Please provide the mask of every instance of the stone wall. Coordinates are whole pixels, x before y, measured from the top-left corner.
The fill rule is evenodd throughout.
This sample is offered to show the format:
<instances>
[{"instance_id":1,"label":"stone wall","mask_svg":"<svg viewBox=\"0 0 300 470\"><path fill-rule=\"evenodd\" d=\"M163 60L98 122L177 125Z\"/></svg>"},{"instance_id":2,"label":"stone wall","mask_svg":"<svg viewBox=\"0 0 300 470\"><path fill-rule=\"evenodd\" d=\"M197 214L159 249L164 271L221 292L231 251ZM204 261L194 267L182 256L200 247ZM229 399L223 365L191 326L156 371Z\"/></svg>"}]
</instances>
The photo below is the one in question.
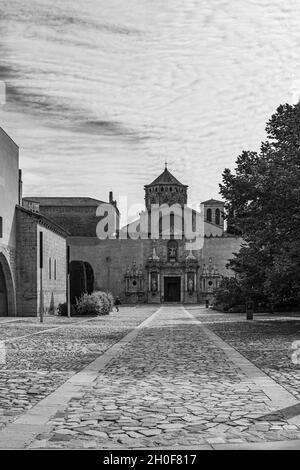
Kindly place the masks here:
<instances>
[{"instance_id":1,"label":"stone wall","mask_svg":"<svg viewBox=\"0 0 300 470\"><path fill-rule=\"evenodd\" d=\"M20 208L16 212L17 226L17 244L18 248L17 255L17 311L19 316L37 316L37 244L36 219L23 212Z\"/></svg>"},{"instance_id":2,"label":"stone wall","mask_svg":"<svg viewBox=\"0 0 300 470\"><path fill-rule=\"evenodd\" d=\"M134 259L138 265L144 265L145 260L151 251L151 240L145 240L141 241L137 240L100 240L96 238L71 237L67 240L71 247L71 260L77 260L88 261L93 268L95 277L95 290L106 290L110 291L115 295L123 295L125 287L124 276L128 265L131 265Z\"/></svg>"},{"instance_id":3,"label":"stone wall","mask_svg":"<svg viewBox=\"0 0 300 470\"><path fill-rule=\"evenodd\" d=\"M59 303L66 301L66 239L48 228L39 223L38 218L33 214L31 215L21 209L17 209L17 243L18 247L17 258L17 301L18 315L23 316L34 316L38 315L40 306L40 287L41 283L39 261L39 233L43 232L43 240L44 266L42 272L42 277L44 312L49 313L55 309ZM51 280L49 270L49 261L51 258ZM56 280L54 274L55 260L56 262Z\"/></svg>"},{"instance_id":4,"label":"stone wall","mask_svg":"<svg viewBox=\"0 0 300 470\"><path fill-rule=\"evenodd\" d=\"M19 200L19 151L18 147L0 127L0 219L0 223L2 227L2 233L0 233L0 261L4 274L4 278L6 286L0 286L0 290L7 293L7 314L11 316L16 314L16 292L15 288L16 282L16 230L15 207Z\"/></svg>"},{"instance_id":5,"label":"stone wall","mask_svg":"<svg viewBox=\"0 0 300 470\"><path fill-rule=\"evenodd\" d=\"M211 237L205 238L204 242L203 253L203 263L208 264L211 257L213 264L216 264L219 270L219 273L223 276L228 276L233 274L230 270L226 269L226 265L229 259L233 258L232 254L239 251L240 248L243 241L240 237L233 237Z\"/></svg>"},{"instance_id":6,"label":"stone wall","mask_svg":"<svg viewBox=\"0 0 300 470\"><path fill-rule=\"evenodd\" d=\"M152 240L100 240L96 238L75 237L71 237L67 240L71 247L71 260L80 260L89 262L93 268L95 276L95 289L100 290L107 290L112 292L114 296L118 295L126 300L125 293L125 281L124 277L126 273L127 267L132 265L135 260L137 267L142 266L144 275L145 297L139 300L147 301L147 288L148 284L147 271L145 268L149 258L152 254L153 248ZM226 264L231 257L233 252L238 251L241 243L241 239L223 236L225 237L208 237L204 239L203 250L193 252L200 266L197 275L197 290L200 290L200 278L203 265L209 263L209 258L217 266L221 275L231 275L230 271L226 269ZM156 242L156 253L162 261L167 259L167 240L160 240ZM179 243L178 258L179 263L184 261L188 253L185 249L185 242L178 240ZM166 267L165 274L172 276L173 271L177 276L181 268L179 267L175 269Z\"/></svg>"},{"instance_id":7,"label":"stone wall","mask_svg":"<svg viewBox=\"0 0 300 470\"><path fill-rule=\"evenodd\" d=\"M72 236L91 237L96 237L96 228L98 223L103 217L96 217L96 213L97 207L95 206L90 207L62 206L57 207L55 206L44 206L40 203L40 212L57 224L59 225L69 232Z\"/></svg>"},{"instance_id":8,"label":"stone wall","mask_svg":"<svg viewBox=\"0 0 300 470\"><path fill-rule=\"evenodd\" d=\"M67 264L66 253L67 247L65 238L38 224L36 228L38 238L39 240L39 232L43 232L44 258L44 266L42 276L43 297L44 309L44 313L54 313L59 303L63 303L66 302L67 283ZM38 242L37 255L37 290L38 296L37 309L40 310L40 286L41 282L39 264L39 244Z\"/></svg>"},{"instance_id":9,"label":"stone wall","mask_svg":"<svg viewBox=\"0 0 300 470\"><path fill-rule=\"evenodd\" d=\"M0 244L0 265L3 273L3 277L2 281L6 285L1 285L0 281L0 293L1 301L0 309L1 315L10 316L17 316L16 286L16 251L14 248Z\"/></svg>"},{"instance_id":10,"label":"stone wall","mask_svg":"<svg viewBox=\"0 0 300 470\"><path fill-rule=\"evenodd\" d=\"M2 217L3 229L3 233L0 239L0 244L12 248L16 248L16 232L15 211L15 207L19 202L19 151L17 146L6 134L0 127L0 217Z\"/></svg>"}]
</instances>

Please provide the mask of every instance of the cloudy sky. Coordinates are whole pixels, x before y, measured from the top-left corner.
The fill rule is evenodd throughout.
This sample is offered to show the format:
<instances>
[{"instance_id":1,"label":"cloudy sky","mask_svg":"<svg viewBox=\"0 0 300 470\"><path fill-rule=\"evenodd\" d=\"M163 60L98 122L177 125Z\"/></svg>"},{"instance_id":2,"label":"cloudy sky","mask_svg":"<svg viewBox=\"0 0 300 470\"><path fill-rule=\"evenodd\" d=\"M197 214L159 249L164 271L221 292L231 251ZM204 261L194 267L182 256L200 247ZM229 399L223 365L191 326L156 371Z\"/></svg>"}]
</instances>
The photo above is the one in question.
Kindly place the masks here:
<instances>
[{"instance_id":1,"label":"cloudy sky","mask_svg":"<svg viewBox=\"0 0 300 470\"><path fill-rule=\"evenodd\" d=\"M257 150L264 135L265 122L281 103L298 101L300 88L299 52L300 48L300 1L294 0L144 0L0 0L0 79L7 84L7 104L0 107L0 124L19 145L26 195L89 196L106 200L108 191L114 189L115 196L128 195L130 202L143 202L143 185L149 183L163 170L166 158L175 176L190 187L189 195L192 202L218 196L218 187L224 167L234 167L234 160L243 149Z\"/></svg>"}]
</instances>

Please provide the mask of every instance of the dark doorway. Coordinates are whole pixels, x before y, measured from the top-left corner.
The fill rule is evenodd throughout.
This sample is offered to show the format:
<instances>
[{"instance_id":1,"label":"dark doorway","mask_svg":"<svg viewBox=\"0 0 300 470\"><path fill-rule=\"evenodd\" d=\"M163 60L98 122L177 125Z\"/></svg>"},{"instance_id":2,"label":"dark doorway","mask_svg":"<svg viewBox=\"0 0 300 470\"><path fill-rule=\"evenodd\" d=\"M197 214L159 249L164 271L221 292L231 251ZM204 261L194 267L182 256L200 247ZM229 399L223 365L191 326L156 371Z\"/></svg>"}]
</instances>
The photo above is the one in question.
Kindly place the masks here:
<instances>
[{"instance_id":1,"label":"dark doorway","mask_svg":"<svg viewBox=\"0 0 300 470\"><path fill-rule=\"evenodd\" d=\"M165 277L164 280L164 301L167 302L180 302L180 289L181 279L178 275L177 277Z\"/></svg>"},{"instance_id":2,"label":"dark doorway","mask_svg":"<svg viewBox=\"0 0 300 470\"><path fill-rule=\"evenodd\" d=\"M3 316L7 316L8 314L8 310L7 293L6 284L4 275L3 270L1 264L0 265L0 317Z\"/></svg>"}]
</instances>

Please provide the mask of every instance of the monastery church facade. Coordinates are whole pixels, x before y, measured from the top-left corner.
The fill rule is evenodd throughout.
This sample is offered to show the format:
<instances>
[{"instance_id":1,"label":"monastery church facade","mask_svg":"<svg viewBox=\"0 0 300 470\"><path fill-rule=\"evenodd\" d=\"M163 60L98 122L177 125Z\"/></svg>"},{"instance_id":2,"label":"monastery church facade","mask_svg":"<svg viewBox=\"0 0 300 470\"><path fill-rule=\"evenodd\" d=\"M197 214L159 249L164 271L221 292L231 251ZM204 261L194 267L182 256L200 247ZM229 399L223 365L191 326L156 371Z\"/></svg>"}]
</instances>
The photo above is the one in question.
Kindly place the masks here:
<instances>
[{"instance_id":1,"label":"monastery church facade","mask_svg":"<svg viewBox=\"0 0 300 470\"><path fill-rule=\"evenodd\" d=\"M201 244L191 251L190 238L186 232L186 217L193 222L198 212L188 208L188 187L177 180L167 167L153 182L145 185L145 209L138 220L120 229L116 226L115 238L98 239L97 228L104 216L97 216L97 208L102 204L108 204L115 211L117 221L120 215L111 191L108 202L84 197L56 197L22 196L22 185L17 145L0 129L0 315L37 315L42 301L46 312L54 313L58 303L66 301L67 289L67 261L78 260L89 262L93 269L95 282L94 289L112 292L114 296L119 295L124 303L163 303L167 302L200 303L211 299L223 276L230 276L226 265L234 252L239 250L242 240L225 232L223 219L224 205L222 201L211 199L202 203L203 222L199 234ZM157 228L153 224L153 206L158 207ZM139 236L131 237L132 226ZM170 227L169 233L165 233L165 227ZM153 237L153 226L157 234Z\"/></svg>"}]
</instances>

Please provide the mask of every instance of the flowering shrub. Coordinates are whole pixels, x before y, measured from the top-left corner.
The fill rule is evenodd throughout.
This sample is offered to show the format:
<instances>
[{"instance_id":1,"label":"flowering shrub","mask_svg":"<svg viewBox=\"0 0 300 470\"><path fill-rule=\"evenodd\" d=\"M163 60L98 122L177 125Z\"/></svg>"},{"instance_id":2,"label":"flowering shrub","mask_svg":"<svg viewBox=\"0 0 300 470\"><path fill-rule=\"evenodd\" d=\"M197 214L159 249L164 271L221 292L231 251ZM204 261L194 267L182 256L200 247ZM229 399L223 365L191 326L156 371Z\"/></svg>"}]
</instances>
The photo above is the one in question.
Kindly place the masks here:
<instances>
[{"instance_id":1,"label":"flowering shrub","mask_svg":"<svg viewBox=\"0 0 300 470\"><path fill-rule=\"evenodd\" d=\"M74 306L71 305L71 316L77 315L80 316L106 315L107 315L113 310L114 300L112 295L104 292L98 291L91 294L84 293L77 301L76 305ZM59 316L67 316L67 303L63 303L58 306L57 312Z\"/></svg>"},{"instance_id":2,"label":"flowering shrub","mask_svg":"<svg viewBox=\"0 0 300 470\"><path fill-rule=\"evenodd\" d=\"M90 294L88 294L84 293L77 302L76 305L76 311L77 315L83 315L81 316L88 315L86 316L93 315L103 315L102 310L103 312L103 308L100 301L99 297L96 293Z\"/></svg>"},{"instance_id":3,"label":"flowering shrub","mask_svg":"<svg viewBox=\"0 0 300 470\"><path fill-rule=\"evenodd\" d=\"M110 312L114 311L113 310L114 304L114 299L113 295L109 292L108 294L107 292L107 296L110 303Z\"/></svg>"},{"instance_id":4,"label":"flowering shrub","mask_svg":"<svg viewBox=\"0 0 300 470\"><path fill-rule=\"evenodd\" d=\"M92 294L98 298L98 300L100 307L100 311L99 315L107 315L110 313L111 309L111 301L107 293L99 291L97 291Z\"/></svg>"}]
</instances>

